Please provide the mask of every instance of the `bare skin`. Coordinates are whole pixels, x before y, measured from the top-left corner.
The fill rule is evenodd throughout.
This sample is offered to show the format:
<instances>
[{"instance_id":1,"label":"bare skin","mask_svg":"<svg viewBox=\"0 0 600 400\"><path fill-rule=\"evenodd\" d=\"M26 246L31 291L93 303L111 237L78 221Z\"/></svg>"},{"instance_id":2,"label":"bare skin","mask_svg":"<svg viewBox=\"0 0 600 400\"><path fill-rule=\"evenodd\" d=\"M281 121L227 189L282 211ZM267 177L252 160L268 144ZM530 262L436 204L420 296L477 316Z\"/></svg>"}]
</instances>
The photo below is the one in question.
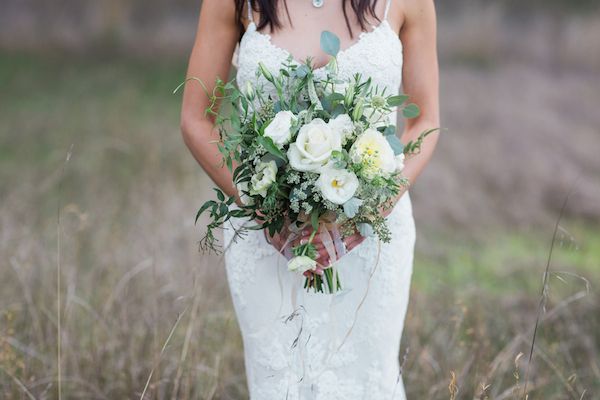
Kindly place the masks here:
<instances>
[{"instance_id":1,"label":"bare skin","mask_svg":"<svg viewBox=\"0 0 600 400\"><path fill-rule=\"evenodd\" d=\"M419 117L405 121L401 141L405 143L416 139L424 130L439 127L439 79L436 40L436 18L433 0L393 0L388 16L389 23L398 34L403 44L404 65L402 70L403 92L411 95L411 101L419 105L421 112ZM189 62L187 76L199 78L204 84L208 93L212 92L216 78L227 79L230 72L232 55L241 33L235 19L234 1L204 0L202 7L195 41ZM230 172L222 164L216 143L218 136L214 123L214 118L203 113L209 104L209 99L201 85L193 81L185 87L181 117L181 129L184 140L194 157L215 183L228 195L238 196ZM295 43L284 43L301 35L294 35L293 29L310 29L308 25L321 23L320 30L331 29L325 21L343 21L342 10L334 9L340 5L332 1L323 8L324 12L320 14L313 11L312 16L290 8L290 14L297 17L293 24L286 23L287 19L282 17L285 26L278 32L272 32L273 40L278 46L288 49L300 60L312 55L316 66L327 63L327 57L320 49L317 40L312 47L309 41L303 39ZM433 133L424 140L420 154L407 158L403 173L412 185L430 160L438 139L438 133ZM318 262L323 265L329 265L329 256L318 234L313 241L319 253ZM360 234L356 233L343 239L348 252L365 240ZM276 235L267 239L280 252L287 240L287 235ZM293 244L308 240L311 232L308 228ZM351 46L353 40L348 33L342 39L343 47ZM379 0L377 9L381 9L384 0ZM357 27L352 27L355 34L361 30ZM406 188L398 195L397 200L405 193ZM385 216L390 213L390 209L382 212ZM287 2L292 6L300 2Z\"/></svg>"}]
</instances>

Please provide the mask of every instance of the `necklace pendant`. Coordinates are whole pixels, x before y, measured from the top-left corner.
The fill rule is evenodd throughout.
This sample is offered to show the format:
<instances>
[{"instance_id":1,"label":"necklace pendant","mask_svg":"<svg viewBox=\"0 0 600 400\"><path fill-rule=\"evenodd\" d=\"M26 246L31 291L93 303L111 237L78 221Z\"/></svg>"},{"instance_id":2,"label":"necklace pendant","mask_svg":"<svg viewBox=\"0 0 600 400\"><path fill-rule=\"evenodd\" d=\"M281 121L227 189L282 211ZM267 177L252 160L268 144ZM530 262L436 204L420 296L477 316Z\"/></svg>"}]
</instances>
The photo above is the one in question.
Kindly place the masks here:
<instances>
[{"instance_id":1,"label":"necklace pendant","mask_svg":"<svg viewBox=\"0 0 600 400\"><path fill-rule=\"evenodd\" d=\"M324 0L312 0L312 2L313 6L317 8L321 8L323 6L324 2Z\"/></svg>"}]
</instances>

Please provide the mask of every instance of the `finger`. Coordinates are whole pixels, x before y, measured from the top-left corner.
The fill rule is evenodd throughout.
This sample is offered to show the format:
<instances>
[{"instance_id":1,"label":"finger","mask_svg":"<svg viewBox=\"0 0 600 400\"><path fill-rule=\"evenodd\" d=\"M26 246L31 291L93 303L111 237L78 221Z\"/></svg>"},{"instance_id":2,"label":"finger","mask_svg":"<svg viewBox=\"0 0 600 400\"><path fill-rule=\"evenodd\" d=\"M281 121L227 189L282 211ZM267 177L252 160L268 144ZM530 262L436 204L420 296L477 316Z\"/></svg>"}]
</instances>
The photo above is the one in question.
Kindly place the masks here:
<instances>
[{"instance_id":1,"label":"finger","mask_svg":"<svg viewBox=\"0 0 600 400\"><path fill-rule=\"evenodd\" d=\"M326 257L320 257L316 260L319 265L324 266L328 266L330 265L330 261L329 256L324 256Z\"/></svg>"},{"instance_id":2,"label":"finger","mask_svg":"<svg viewBox=\"0 0 600 400\"><path fill-rule=\"evenodd\" d=\"M354 235L345 239L344 238L344 243L345 243L347 247L356 244L361 243L364 239L365 238L359 235L355 236Z\"/></svg>"},{"instance_id":3,"label":"finger","mask_svg":"<svg viewBox=\"0 0 600 400\"><path fill-rule=\"evenodd\" d=\"M325 248L324 248L318 251L318 257L323 258L328 258L329 256L329 254Z\"/></svg>"},{"instance_id":4,"label":"finger","mask_svg":"<svg viewBox=\"0 0 600 400\"><path fill-rule=\"evenodd\" d=\"M299 237L293 237L293 238L290 242L294 247L308 243L308 238L305 238L301 236Z\"/></svg>"},{"instance_id":5,"label":"finger","mask_svg":"<svg viewBox=\"0 0 600 400\"><path fill-rule=\"evenodd\" d=\"M303 229L301 233L302 237L306 237L307 238L311 236L314 230L312 227L313 226L306 227L308 228ZM322 226L319 226L317 230L317 234L315 235L315 239L320 236L316 235L325 229L325 227L321 225Z\"/></svg>"},{"instance_id":6,"label":"finger","mask_svg":"<svg viewBox=\"0 0 600 400\"><path fill-rule=\"evenodd\" d=\"M326 249L328 244L332 242L325 243L320 241L319 242L313 243L317 251L321 251L322 249Z\"/></svg>"},{"instance_id":7,"label":"finger","mask_svg":"<svg viewBox=\"0 0 600 400\"><path fill-rule=\"evenodd\" d=\"M281 241L275 241L274 240L273 245L278 252L282 253L285 249L285 242Z\"/></svg>"},{"instance_id":8,"label":"finger","mask_svg":"<svg viewBox=\"0 0 600 400\"><path fill-rule=\"evenodd\" d=\"M346 250L349 251L350 251L363 242L365 239L364 237L360 236L361 237L353 238L351 239L346 242Z\"/></svg>"}]
</instances>

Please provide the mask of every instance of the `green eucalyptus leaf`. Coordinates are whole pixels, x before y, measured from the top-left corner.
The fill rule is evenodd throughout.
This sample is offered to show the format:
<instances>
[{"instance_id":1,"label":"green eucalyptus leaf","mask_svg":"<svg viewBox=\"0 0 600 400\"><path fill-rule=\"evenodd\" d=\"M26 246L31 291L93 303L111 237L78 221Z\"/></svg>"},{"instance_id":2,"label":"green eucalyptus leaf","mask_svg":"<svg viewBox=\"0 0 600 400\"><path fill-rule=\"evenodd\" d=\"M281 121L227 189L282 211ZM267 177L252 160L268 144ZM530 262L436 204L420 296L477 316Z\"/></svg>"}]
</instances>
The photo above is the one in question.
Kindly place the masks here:
<instances>
[{"instance_id":1,"label":"green eucalyptus leaf","mask_svg":"<svg viewBox=\"0 0 600 400\"><path fill-rule=\"evenodd\" d=\"M321 102L323 109L329 113L333 110L333 104L330 99L329 97L325 97L323 98L322 98Z\"/></svg>"},{"instance_id":2,"label":"green eucalyptus leaf","mask_svg":"<svg viewBox=\"0 0 600 400\"><path fill-rule=\"evenodd\" d=\"M337 104L335 108L333 109L331 113L331 117L334 118L342 114L348 113L347 112L343 104Z\"/></svg>"},{"instance_id":3,"label":"green eucalyptus leaf","mask_svg":"<svg viewBox=\"0 0 600 400\"><path fill-rule=\"evenodd\" d=\"M386 135L385 137L393 150L395 155L398 155L402 153L404 149L404 145L402 143L396 135Z\"/></svg>"},{"instance_id":4,"label":"green eucalyptus leaf","mask_svg":"<svg viewBox=\"0 0 600 400\"><path fill-rule=\"evenodd\" d=\"M387 126L386 126L382 133L386 136L393 135L395 136L396 134L396 126L394 125L389 125Z\"/></svg>"},{"instance_id":5,"label":"green eucalyptus leaf","mask_svg":"<svg viewBox=\"0 0 600 400\"><path fill-rule=\"evenodd\" d=\"M345 96L343 94L334 92L327 96L326 98L333 103L334 102L339 102L344 101Z\"/></svg>"},{"instance_id":6,"label":"green eucalyptus leaf","mask_svg":"<svg viewBox=\"0 0 600 400\"><path fill-rule=\"evenodd\" d=\"M329 31L322 31L320 41L321 48L325 53L330 55L335 58L339 52L340 48L340 39L333 33Z\"/></svg>"},{"instance_id":7,"label":"green eucalyptus leaf","mask_svg":"<svg viewBox=\"0 0 600 400\"><path fill-rule=\"evenodd\" d=\"M391 107L398 106L402 104L408 100L409 96L405 95L397 95L393 96L390 96L387 100L387 104Z\"/></svg>"},{"instance_id":8,"label":"green eucalyptus leaf","mask_svg":"<svg viewBox=\"0 0 600 400\"><path fill-rule=\"evenodd\" d=\"M404 107L402 111L404 117L409 119L418 117L420 114L420 110L419 108L416 104L412 103Z\"/></svg>"}]
</instances>

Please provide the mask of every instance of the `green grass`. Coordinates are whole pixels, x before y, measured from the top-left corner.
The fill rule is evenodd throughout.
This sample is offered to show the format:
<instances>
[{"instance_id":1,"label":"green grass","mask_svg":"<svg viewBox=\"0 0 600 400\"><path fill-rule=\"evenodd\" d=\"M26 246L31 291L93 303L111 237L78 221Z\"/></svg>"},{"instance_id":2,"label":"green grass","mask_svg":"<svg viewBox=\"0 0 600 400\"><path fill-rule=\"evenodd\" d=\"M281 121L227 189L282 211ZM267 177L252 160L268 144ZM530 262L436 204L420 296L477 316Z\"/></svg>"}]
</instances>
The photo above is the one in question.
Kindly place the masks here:
<instances>
[{"instance_id":1,"label":"green grass","mask_svg":"<svg viewBox=\"0 0 600 400\"><path fill-rule=\"evenodd\" d=\"M156 367L145 398L170 399L175 391L178 399L247 399L241 343L228 293L221 258L198 255L195 245L202 228L192 226L195 208L211 194L210 185L182 143L178 129L179 97L170 94L185 72L183 61L92 60L0 54L0 371L0 399L24 398L23 386L39 399L57 399L56 336L56 213L59 200L61 215L62 341L63 399L98 398L139 398L151 370ZM515 391L514 360L520 352L528 353L552 232L533 229L527 232L500 225L488 230L486 237L455 233L444 224L421 229L417 220L420 246L416 255L411 301L402 348L410 349L403 370L409 399L448 399L451 371L458 375L459 399L484 398L479 386L489 384L487 399L521 397L502 393ZM600 392L599 304L596 286L600 281L600 232L598 227L571 220L561 224L570 234L561 231L550 269L574 275L552 275L546 313L542 321L532 370L530 399L594 399ZM186 310L160 361L158 355L176 319ZM575 301L571 296L585 292L585 282L574 274L591 282L591 293ZM65 156L72 143L74 151L61 176ZM526 361L524 356L519 363L521 385Z\"/></svg>"},{"instance_id":2,"label":"green grass","mask_svg":"<svg viewBox=\"0 0 600 400\"><path fill-rule=\"evenodd\" d=\"M493 234L482 242L457 241L442 237L435 240L437 247L434 255L426 250L419 254L421 263L415 271L414 282L420 289L433 293L443 286L466 289L474 285L489 295L500 296L526 292L532 293L541 288L541 278L544 272L549 255L553 232L510 232L505 228ZM555 242L550 269L555 275L566 272L584 277L596 282L600 282L600 231L595 227L575 222L563 221ZM427 242L435 242L431 238Z\"/></svg>"}]
</instances>

